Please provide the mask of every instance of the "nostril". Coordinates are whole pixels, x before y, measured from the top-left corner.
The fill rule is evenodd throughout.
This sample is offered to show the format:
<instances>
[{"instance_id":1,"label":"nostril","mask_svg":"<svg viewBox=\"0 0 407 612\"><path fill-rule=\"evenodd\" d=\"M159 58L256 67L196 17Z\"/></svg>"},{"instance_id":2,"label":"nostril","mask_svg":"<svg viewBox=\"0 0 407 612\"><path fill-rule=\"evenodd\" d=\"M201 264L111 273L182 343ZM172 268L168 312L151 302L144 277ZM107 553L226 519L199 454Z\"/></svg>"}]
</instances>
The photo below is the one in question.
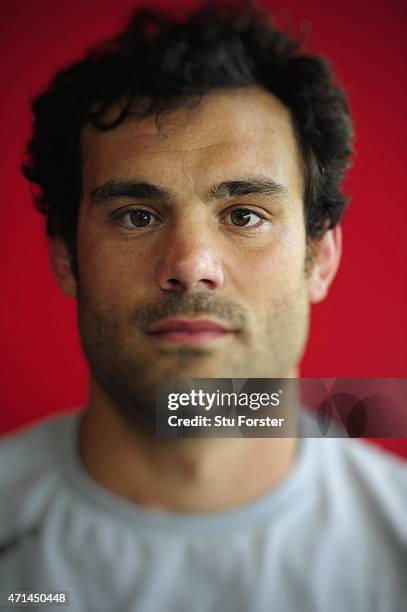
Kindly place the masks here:
<instances>
[{"instance_id":1,"label":"nostril","mask_svg":"<svg viewBox=\"0 0 407 612\"><path fill-rule=\"evenodd\" d=\"M180 289L182 288L187 290L199 285L199 286L203 286L208 289L212 288L217 284L209 279L201 279L195 283L190 284L186 282L185 283L175 278L169 278L165 284L167 289Z\"/></svg>"}]
</instances>

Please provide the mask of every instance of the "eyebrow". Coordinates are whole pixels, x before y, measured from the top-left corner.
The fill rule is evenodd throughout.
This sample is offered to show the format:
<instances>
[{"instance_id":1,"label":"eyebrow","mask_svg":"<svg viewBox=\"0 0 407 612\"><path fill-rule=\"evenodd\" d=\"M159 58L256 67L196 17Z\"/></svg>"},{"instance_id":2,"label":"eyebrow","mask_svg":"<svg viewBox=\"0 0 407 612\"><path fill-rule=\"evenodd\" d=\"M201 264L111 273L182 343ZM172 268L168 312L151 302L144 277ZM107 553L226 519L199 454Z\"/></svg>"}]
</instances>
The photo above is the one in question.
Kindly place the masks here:
<instances>
[{"instance_id":1,"label":"eyebrow","mask_svg":"<svg viewBox=\"0 0 407 612\"><path fill-rule=\"evenodd\" d=\"M206 200L223 199L249 195L262 195L268 197L289 197L290 193L288 188L283 184L276 181L268 177L255 177L238 180L230 180L217 183L211 187L206 196ZM177 199L175 194L168 190L148 182L126 181L109 181L94 190L91 195L91 199L97 203L107 202L119 198L128 198L150 200L160 200L169 201Z\"/></svg>"},{"instance_id":2,"label":"eyebrow","mask_svg":"<svg viewBox=\"0 0 407 612\"><path fill-rule=\"evenodd\" d=\"M103 202L113 200L119 197L123 197L141 199L168 200L172 199L171 195L168 191L157 186L146 182L128 181L108 181L108 182L95 189L91 195L91 199L96 202Z\"/></svg>"},{"instance_id":3,"label":"eyebrow","mask_svg":"<svg viewBox=\"0 0 407 612\"><path fill-rule=\"evenodd\" d=\"M261 195L275 197L286 197L290 196L288 188L284 185L273 180L273 179L266 177L255 177L241 180L224 181L213 186L209 192L209 199L224 199L234 197L249 195Z\"/></svg>"}]
</instances>

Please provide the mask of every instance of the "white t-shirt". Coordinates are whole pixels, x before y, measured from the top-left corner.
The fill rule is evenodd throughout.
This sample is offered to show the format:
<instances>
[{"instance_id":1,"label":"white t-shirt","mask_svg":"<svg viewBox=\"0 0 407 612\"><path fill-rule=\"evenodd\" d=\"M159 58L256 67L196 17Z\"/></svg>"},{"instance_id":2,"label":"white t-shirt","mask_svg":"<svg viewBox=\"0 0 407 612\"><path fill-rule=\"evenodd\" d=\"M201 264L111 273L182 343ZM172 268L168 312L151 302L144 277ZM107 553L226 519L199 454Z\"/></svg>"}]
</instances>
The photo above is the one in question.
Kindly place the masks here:
<instances>
[{"instance_id":1,"label":"white t-shirt","mask_svg":"<svg viewBox=\"0 0 407 612\"><path fill-rule=\"evenodd\" d=\"M407 463L361 441L342 438L302 438L295 466L282 484L254 502L225 512L197 515L161 513L119 498L98 485L81 466L77 451L78 414L67 414L46 421L3 439L0 445L0 590L33 591L37 593L62 590L70 593L70 606L33 609L81 612L407 612Z\"/></svg>"}]
</instances>

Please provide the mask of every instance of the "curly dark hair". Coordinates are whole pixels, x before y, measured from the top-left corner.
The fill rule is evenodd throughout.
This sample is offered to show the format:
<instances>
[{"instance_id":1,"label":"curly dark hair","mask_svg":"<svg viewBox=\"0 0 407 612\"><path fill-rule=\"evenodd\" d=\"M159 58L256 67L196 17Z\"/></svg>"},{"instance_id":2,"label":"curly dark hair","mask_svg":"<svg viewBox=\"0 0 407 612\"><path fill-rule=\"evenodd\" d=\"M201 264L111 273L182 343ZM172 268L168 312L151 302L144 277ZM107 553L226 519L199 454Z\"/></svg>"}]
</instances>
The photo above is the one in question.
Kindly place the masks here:
<instances>
[{"instance_id":1,"label":"curly dark hair","mask_svg":"<svg viewBox=\"0 0 407 612\"><path fill-rule=\"evenodd\" d=\"M349 198L340 191L352 151L353 133L346 94L334 81L331 68L325 59L301 52L301 43L285 32L277 28L268 12L246 1L233 6L215 2L204 2L199 9L183 18L172 16L155 9L142 8L135 11L127 27L120 35L89 50L85 58L56 74L48 89L33 101L32 107L35 118L33 133L22 168L24 176L35 185L34 194L36 208L47 216L47 235L61 237L67 242L72 257L76 258L76 227L81 196L80 131L87 121L100 130L113 129L130 114L146 116L190 104L198 104L201 96L217 89L260 85L280 99L290 110L303 158L305 180L304 209L307 238L318 238L338 223L346 207ZM121 110L113 120L106 122L106 111L119 101ZM149 100L142 107L135 102Z\"/></svg>"}]
</instances>

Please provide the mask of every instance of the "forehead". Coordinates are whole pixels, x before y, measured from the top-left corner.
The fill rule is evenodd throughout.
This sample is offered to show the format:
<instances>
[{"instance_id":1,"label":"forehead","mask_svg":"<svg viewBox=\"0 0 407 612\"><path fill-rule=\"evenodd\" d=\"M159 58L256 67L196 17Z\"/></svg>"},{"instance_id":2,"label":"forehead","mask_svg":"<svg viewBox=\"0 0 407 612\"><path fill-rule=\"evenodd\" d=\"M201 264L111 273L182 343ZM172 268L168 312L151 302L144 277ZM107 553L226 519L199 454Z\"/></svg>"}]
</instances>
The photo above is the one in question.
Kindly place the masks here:
<instances>
[{"instance_id":1,"label":"forehead","mask_svg":"<svg viewBox=\"0 0 407 612\"><path fill-rule=\"evenodd\" d=\"M155 115L140 119L129 117L116 128L105 131L97 130L89 125L84 128L81 139L84 182L92 190L104 181L120 178L141 178L145 180L185 182L186 175L196 186L207 181L239 178L243 174L250 175L261 174L290 183L291 189L302 191L301 158L289 110L273 95L257 87L214 92L205 96L194 109L183 107L163 113L156 122Z\"/></svg>"}]
</instances>

